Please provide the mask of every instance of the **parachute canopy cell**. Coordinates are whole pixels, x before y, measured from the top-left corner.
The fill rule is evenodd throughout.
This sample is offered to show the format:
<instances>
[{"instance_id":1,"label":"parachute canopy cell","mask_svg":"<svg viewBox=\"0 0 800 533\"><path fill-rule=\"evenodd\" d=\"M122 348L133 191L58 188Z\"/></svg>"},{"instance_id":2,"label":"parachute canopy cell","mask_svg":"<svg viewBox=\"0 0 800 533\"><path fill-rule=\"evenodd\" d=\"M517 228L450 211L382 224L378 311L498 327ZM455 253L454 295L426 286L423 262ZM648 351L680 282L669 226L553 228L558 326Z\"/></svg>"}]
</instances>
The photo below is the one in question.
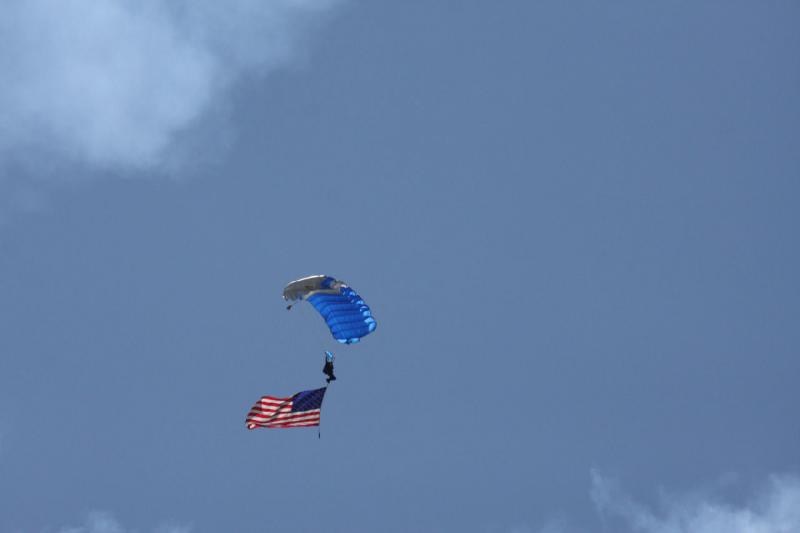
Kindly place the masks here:
<instances>
[{"instance_id":1,"label":"parachute canopy cell","mask_svg":"<svg viewBox=\"0 0 800 533\"><path fill-rule=\"evenodd\" d=\"M349 344L359 342L360 339L376 329L376 322L364 300L351 288L343 282L329 276L321 275L315 275L293 281L286 286L283 293L284 299L291 304L300 300L306 300L320 313L327 324L334 338L340 343Z\"/></svg>"}]
</instances>

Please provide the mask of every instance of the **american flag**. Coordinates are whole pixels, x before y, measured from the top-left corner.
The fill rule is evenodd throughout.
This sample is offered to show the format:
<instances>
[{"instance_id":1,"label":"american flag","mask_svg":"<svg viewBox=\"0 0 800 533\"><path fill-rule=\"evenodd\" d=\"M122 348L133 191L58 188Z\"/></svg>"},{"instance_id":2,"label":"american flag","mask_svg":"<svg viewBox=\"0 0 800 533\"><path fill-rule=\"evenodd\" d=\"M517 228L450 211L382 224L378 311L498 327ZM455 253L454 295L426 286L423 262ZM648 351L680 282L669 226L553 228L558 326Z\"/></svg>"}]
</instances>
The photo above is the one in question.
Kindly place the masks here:
<instances>
[{"instance_id":1,"label":"american flag","mask_svg":"<svg viewBox=\"0 0 800 533\"><path fill-rule=\"evenodd\" d=\"M290 397L284 398L269 396L264 396L251 408L246 420L246 427L251 430L258 427L281 428L318 426L320 422L321 405L326 391L326 387L318 389L300 392Z\"/></svg>"}]
</instances>

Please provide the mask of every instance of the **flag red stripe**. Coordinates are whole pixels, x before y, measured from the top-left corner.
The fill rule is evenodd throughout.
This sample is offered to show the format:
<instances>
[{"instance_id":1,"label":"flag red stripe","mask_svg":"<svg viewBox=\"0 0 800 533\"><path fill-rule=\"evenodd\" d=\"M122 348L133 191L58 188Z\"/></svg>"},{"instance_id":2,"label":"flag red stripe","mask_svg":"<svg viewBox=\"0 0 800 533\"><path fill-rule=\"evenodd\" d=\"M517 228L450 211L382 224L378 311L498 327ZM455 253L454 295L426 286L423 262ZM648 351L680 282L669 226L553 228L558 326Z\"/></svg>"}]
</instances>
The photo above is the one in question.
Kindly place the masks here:
<instances>
[{"instance_id":1,"label":"flag red stripe","mask_svg":"<svg viewBox=\"0 0 800 533\"><path fill-rule=\"evenodd\" d=\"M315 419L317 420L303 422L289 423L272 424L272 423L268 424L264 424L263 427L274 428L304 427L310 427L319 425L319 419Z\"/></svg>"},{"instance_id":2,"label":"flag red stripe","mask_svg":"<svg viewBox=\"0 0 800 533\"><path fill-rule=\"evenodd\" d=\"M272 405L278 405L290 403L292 402L292 398L276 399L275 400L262 398L258 403Z\"/></svg>"},{"instance_id":3,"label":"flag red stripe","mask_svg":"<svg viewBox=\"0 0 800 533\"><path fill-rule=\"evenodd\" d=\"M248 417L246 422L250 423L269 424L279 424L299 422L310 420L317 420L321 417L318 411L317 413L312 413L293 415L289 417L277 418Z\"/></svg>"},{"instance_id":4,"label":"flag red stripe","mask_svg":"<svg viewBox=\"0 0 800 533\"><path fill-rule=\"evenodd\" d=\"M319 425L320 420L317 418L311 420L292 422L275 423L251 421L247 423L247 427L251 426L271 428L299 427L308 426L315 426Z\"/></svg>"}]
</instances>

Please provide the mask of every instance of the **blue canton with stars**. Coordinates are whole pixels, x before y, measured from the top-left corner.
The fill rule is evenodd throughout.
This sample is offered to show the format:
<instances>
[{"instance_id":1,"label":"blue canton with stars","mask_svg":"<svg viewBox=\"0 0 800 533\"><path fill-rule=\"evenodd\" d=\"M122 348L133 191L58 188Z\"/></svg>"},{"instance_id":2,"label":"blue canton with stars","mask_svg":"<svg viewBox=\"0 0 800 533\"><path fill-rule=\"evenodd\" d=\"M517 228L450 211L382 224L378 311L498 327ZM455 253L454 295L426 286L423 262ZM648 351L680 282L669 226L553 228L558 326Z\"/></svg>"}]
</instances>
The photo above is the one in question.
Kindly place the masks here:
<instances>
[{"instance_id":1,"label":"blue canton with stars","mask_svg":"<svg viewBox=\"0 0 800 533\"><path fill-rule=\"evenodd\" d=\"M291 412L300 412L315 409L320 409L327 387L308 391L303 391L296 394L292 397L292 407Z\"/></svg>"}]
</instances>

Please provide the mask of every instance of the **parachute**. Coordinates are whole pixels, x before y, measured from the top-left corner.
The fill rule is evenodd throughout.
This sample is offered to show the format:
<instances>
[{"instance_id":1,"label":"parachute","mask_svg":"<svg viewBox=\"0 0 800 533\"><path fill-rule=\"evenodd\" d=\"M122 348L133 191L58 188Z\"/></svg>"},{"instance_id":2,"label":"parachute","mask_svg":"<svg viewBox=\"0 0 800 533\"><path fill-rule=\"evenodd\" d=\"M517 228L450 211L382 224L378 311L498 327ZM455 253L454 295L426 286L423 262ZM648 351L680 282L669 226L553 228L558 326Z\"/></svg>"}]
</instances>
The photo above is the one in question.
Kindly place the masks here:
<instances>
[{"instance_id":1,"label":"parachute","mask_svg":"<svg viewBox=\"0 0 800 533\"><path fill-rule=\"evenodd\" d=\"M339 343L346 344L358 343L360 339L376 329L376 322L364 300L351 288L343 282L329 276L321 275L315 275L293 281L286 286L283 292L283 297L289 304L286 309L291 309L295 301L306 300L320 313L327 324L333 336Z\"/></svg>"}]
</instances>

